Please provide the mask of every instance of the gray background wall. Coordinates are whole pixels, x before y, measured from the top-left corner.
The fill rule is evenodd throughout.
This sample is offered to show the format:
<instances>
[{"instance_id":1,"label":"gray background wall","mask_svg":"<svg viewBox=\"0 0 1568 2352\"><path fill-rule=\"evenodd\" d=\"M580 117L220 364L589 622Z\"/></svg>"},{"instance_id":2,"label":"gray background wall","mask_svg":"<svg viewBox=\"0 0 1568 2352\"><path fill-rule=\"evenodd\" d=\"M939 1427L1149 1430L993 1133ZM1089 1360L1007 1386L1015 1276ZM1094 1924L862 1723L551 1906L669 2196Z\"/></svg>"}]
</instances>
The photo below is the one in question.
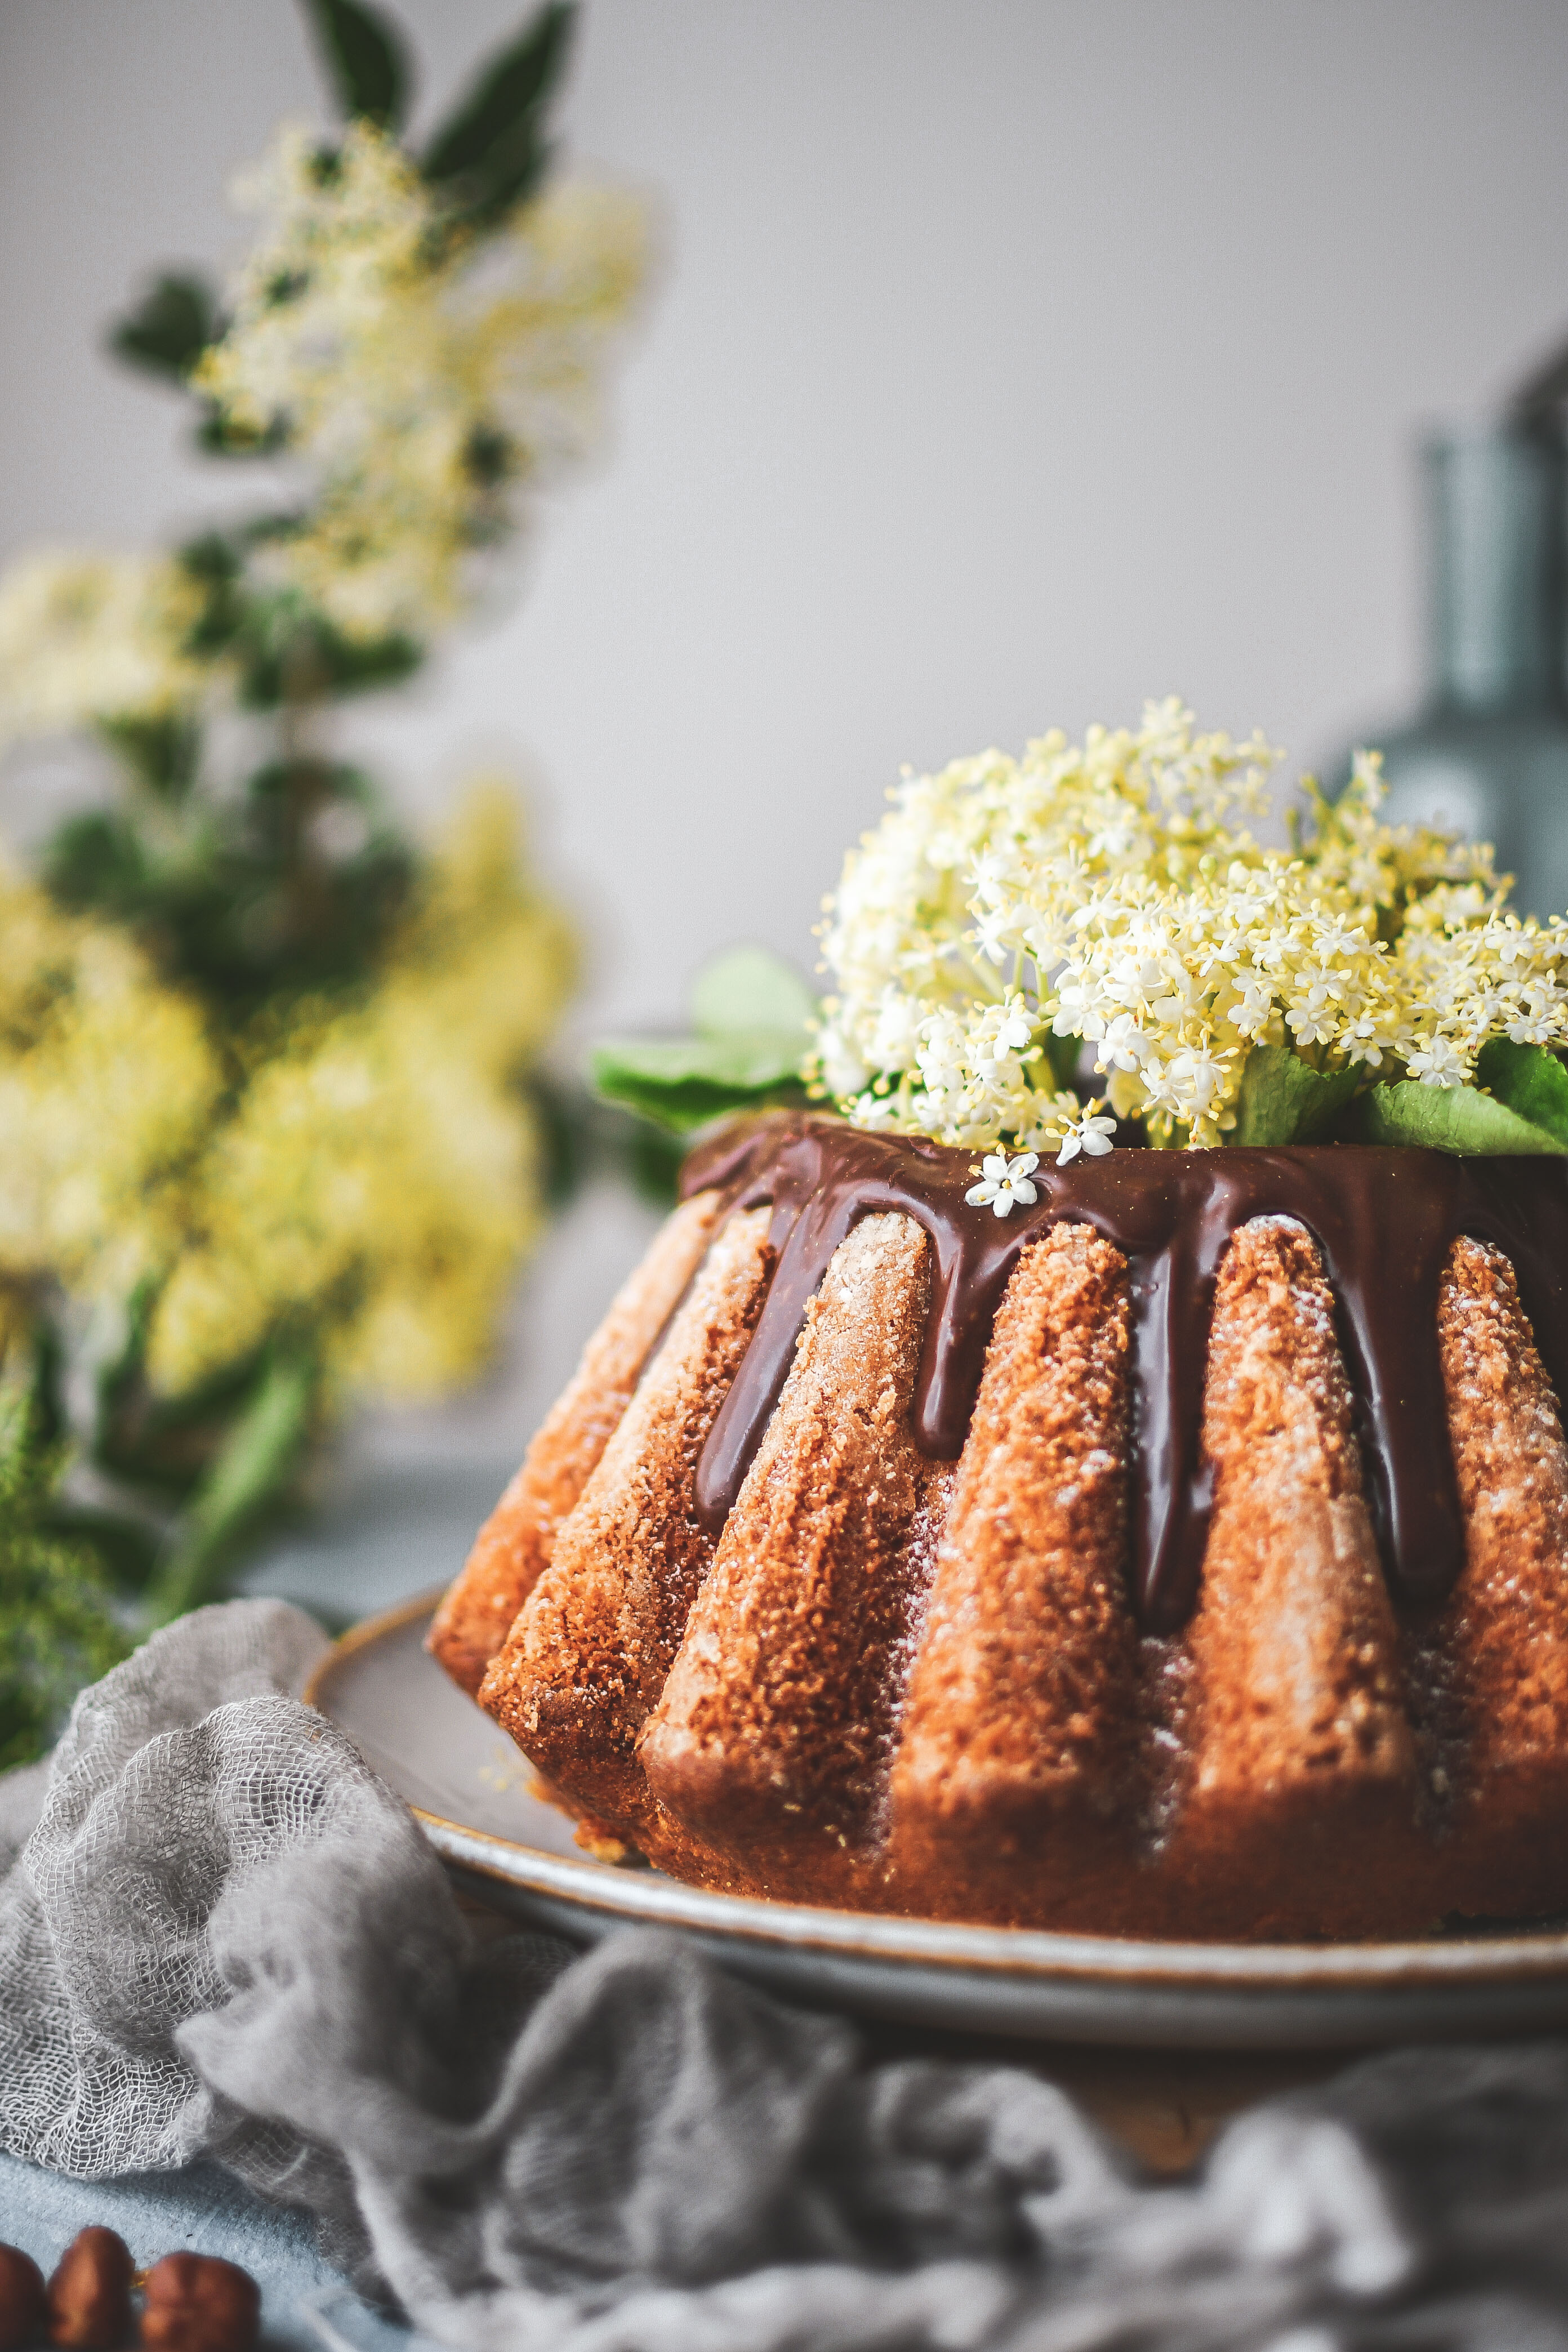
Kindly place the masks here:
<instances>
[{"instance_id":1,"label":"gray background wall","mask_svg":"<svg viewBox=\"0 0 1568 2352\"><path fill-rule=\"evenodd\" d=\"M595 928L593 1020L674 1016L692 966L728 940L754 935L806 961L819 897L900 766L1136 710L1145 694L1182 690L1208 722L1265 729L1304 760L1408 699L1418 679L1417 544L1409 450L1423 420L1479 411L1568 325L1568 7L1550 0L592 0L563 122L576 156L648 188L662 210L664 276L621 382L607 462L552 508L513 597L415 691L354 720L413 809L430 811L474 758L503 752L530 781L542 855ZM321 106L312 59L289 0L5 0L0 13L0 558L36 539L135 541L201 511L217 487L176 445L177 406L98 355L100 326L151 264L239 250L224 185L285 113ZM394 0L424 62L426 113L521 10L510 0ZM580 1266L534 1313L533 1381L547 1388L637 1228L605 1209L576 1238ZM31 763L5 794L13 830L58 798L58 762Z\"/></svg>"}]
</instances>

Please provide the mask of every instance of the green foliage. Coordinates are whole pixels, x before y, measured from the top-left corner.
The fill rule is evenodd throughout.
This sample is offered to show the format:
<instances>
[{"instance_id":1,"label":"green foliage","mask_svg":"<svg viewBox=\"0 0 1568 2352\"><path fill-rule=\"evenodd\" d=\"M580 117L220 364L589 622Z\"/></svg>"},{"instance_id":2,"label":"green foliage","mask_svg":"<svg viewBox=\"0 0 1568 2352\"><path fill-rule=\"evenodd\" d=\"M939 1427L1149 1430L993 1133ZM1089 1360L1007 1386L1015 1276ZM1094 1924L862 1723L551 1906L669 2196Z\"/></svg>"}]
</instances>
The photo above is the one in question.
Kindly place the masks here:
<instances>
[{"instance_id":1,"label":"green foliage","mask_svg":"<svg viewBox=\"0 0 1568 2352\"><path fill-rule=\"evenodd\" d=\"M226 412L209 403L204 404L195 432L196 445L204 454L232 457L264 457L277 455L288 446L288 430L282 418L273 420L263 431L237 421Z\"/></svg>"},{"instance_id":2,"label":"green foliage","mask_svg":"<svg viewBox=\"0 0 1568 2352\"><path fill-rule=\"evenodd\" d=\"M793 1042L798 1057L816 1011L816 995L792 966L760 947L746 945L722 953L708 961L696 977L689 994L689 1011L694 1029L701 1035L766 1034Z\"/></svg>"},{"instance_id":3,"label":"green foliage","mask_svg":"<svg viewBox=\"0 0 1568 2352\"><path fill-rule=\"evenodd\" d=\"M1470 1157L1568 1152L1568 1141L1560 1140L1487 1094L1470 1087L1436 1087L1408 1081L1373 1087L1355 1105L1354 1139L1369 1143L1424 1147Z\"/></svg>"},{"instance_id":4,"label":"green foliage","mask_svg":"<svg viewBox=\"0 0 1568 2352\"><path fill-rule=\"evenodd\" d=\"M590 1095L578 1084L544 1072L533 1072L524 1082L542 1150L543 1197L552 1208L562 1208L583 1187L599 1179L629 1183L639 1197L663 1211L674 1206L686 1145L681 1137L608 1100Z\"/></svg>"},{"instance_id":5,"label":"green foliage","mask_svg":"<svg viewBox=\"0 0 1568 2352\"><path fill-rule=\"evenodd\" d=\"M197 272L156 277L109 335L117 356L187 391L200 447L233 458L291 452L302 461L297 503L205 530L145 572L153 582L121 625L150 680L132 716L84 696L79 716L114 755L121 783L113 805L67 820L43 848L41 878L62 907L122 925L148 950L157 975L195 999L216 1054L218 1117L238 1116L255 1066L296 1024L374 1010L382 974L417 929L426 872L362 772L327 756L323 715L334 702L408 678L457 605L447 594L331 597L334 567L362 583L384 556L382 445L354 471L323 466L302 401L239 399L221 381L250 317L269 335L276 312L321 289L316 246L279 242L218 298ZM111 1587L162 1617L206 1599L290 1483L324 1410L323 1337L359 1272L235 1345L237 1360L182 1395L159 1394L147 1369L151 1290L131 1300L124 1347L100 1372L93 1425L77 1435L123 1511L68 1502L57 1491L65 1427L47 1364L22 1420L0 1419L0 1761L16 1760L50 1737L69 1694L126 1648L108 1602ZM473 78L425 155L419 254L455 268L537 188L550 160L546 115L569 58L573 0L552 0ZM408 574L426 583L429 549L449 549L455 568L517 527L503 492L529 472L533 453L477 401L460 463L429 492ZM300 0L342 118L397 136L410 103L412 61L396 25L365 0ZM520 1076L532 1096L551 1202L559 1203L590 1169L614 1164L656 1192L668 1191L679 1155L665 1135L571 1090ZM411 161L360 129L289 145L295 207L314 222L321 192L347 184L350 164L407 203ZM268 735L267 754L237 776L214 759L204 721L219 706L247 713L244 736ZM101 667L80 592L49 626ZM557 932L535 927L542 971L564 953ZM342 478L362 499L357 532L342 524ZM595 295L608 319L637 280L628 263L625 294ZM384 437L401 462L406 425L397 415Z\"/></svg>"},{"instance_id":6,"label":"green foliage","mask_svg":"<svg viewBox=\"0 0 1568 2352\"><path fill-rule=\"evenodd\" d=\"M807 1099L800 1071L810 1045L809 1024L816 1001L792 968L758 948L742 948L712 961L699 976L691 994L693 1034L680 1038L629 1037L600 1041L589 1057L592 1081L602 1097L627 1108L670 1134L685 1136L725 1113Z\"/></svg>"},{"instance_id":7,"label":"green foliage","mask_svg":"<svg viewBox=\"0 0 1568 2352\"><path fill-rule=\"evenodd\" d=\"M405 634L351 638L291 593L260 593L246 576L246 552L256 545L285 538L298 528L298 518L273 516L254 520L234 534L208 530L178 550L179 565L200 593L200 605L184 646L191 658L229 666L236 674L236 698L244 708L259 713L372 691L405 680L425 659L425 647Z\"/></svg>"},{"instance_id":8,"label":"green foliage","mask_svg":"<svg viewBox=\"0 0 1568 2352\"><path fill-rule=\"evenodd\" d=\"M594 1085L605 1098L623 1104L677 1135L689 1133L724 1113L783 1101L805 1100L805 1088L798 1077L800 1053L773 1036L740 1034L729 1037L605 1040L592 1051L590 1066Z\"/></svg>"},{"instance_id":9,"label":"green foliage","mask_svg":"<svg viewBox=\"0 0 1568 2352\"><path fill-rule=\"evenodd\" d=\"M99 730L110 749L117 753L137 783L157 797L175 801L184 800L196 781L202 748L201 730L189 719L178 715L153 719L119 719L101 722Z\"/></svg>"},{"instance_id":10,"label":"green foliage","mask_svg":"<svg viewBox=\"0 0 1568 2352\"><path fill-rule=\"evenodd\" d=\"M367 979L394 927L409 904L416 867L413 851L379 813L369 778L340 764L300 760L268 762L256 771L236 803L191 802L177 824L132 802L69 818L46 845L43 876L60 904L100 914L138 931L173 977L199 988L229 1024L247 1018L268 995L359 984Z\"/></svg>"},{"instance_id":11,"label":"green foliage","mask_svg":"<svg viewBox=\"0 0 1568 2352\"><path fill-rule=\"evenodd\" d=\"M195 1496L176 1540L147 1588L147 1601L155 1622L166 1622L209 1599L219 1578L246 1540L272 1510L294 1472L311 1434L321 1373L313 1352L305 1343L271 1350Z\"/></svg>"},{"instance_id":12,"label":"green foliage","mask_svg":"<svg viewBox=\"0 0 1568 2352\"><path fill-rule=\"evenodd\" d=\"M115 1357L100 1368L90 1456L96 1469L156 1505L184 1502L204 1484L236 1421L242 1416L267 1368L259 1351L243 1353L213 1376L172 1396L151 1386L146 1370L147 1343L158 1287L145 1281L131 1300L122 1347ZM143 1557L136 1589L144 1584L165 1547L155 1540L151 1557Z\"/></svg>"},{"instance_id":13,"label":"green foliage","mask_svg":"<svg viewBox=\"0 0 1568 2352\"><path fill-rule=\"evenodd\" d=\"M1236 1107L1237 1125L1227 1139L1234 1145L1258 1147L1311 1143L1327 1140L1363 1078L1354 1066L1330 1073L1319 1072L1289 1047L1262 1044L1250 1048Z\"/></svg>"},{"instance_id":14,"label":"green foliage","mask_svg":"<svg viewBox=\"0 0 1568 2352\"><path fill-rule=\"evenodd\" d=\"M1477 1057L1477 1085L1437 1089L1408 1082L1375 1087L1357 1105L1356 1136L1366 1142L1419 1145L1468 1155L1568 1154L1568 1067L1550 1050L1493 1036Z\"/></svg>"},{"instance_id":15,"label":"green foliage","mask_svg":"<svg viewBox=\"0 0 1568 2352\"><path fill-rule=\"evenodd\" d=\"M424 175L433 184L447 188L464 216L478 225L494 219L526 199L541 181L551 157L544 133L547 108L564 73L574 26L574 0L551 0L517 39L490 61L432 140L424 157Z\"/></svg>"},{"instance_id":16,"label":"green foliage","mask_svg":"<svg viewBox=\"0 0 1568 2352\"><path fill-rule=\"evenodd\" d=\"M667 1211L676 1205L680 1171L685 1157L685 1143L662 1128L634 1117L626 1122L629 1131L616 1164L629 1175L637 1193L652 1206Z\"/></svg>"},{"instance_id":17,"label":"green foliage","mask_svg":"<svg viewBox=\"0 0 1568 2352\"><path fill-rule=\"evenodd\" d=\"M1557 1055L1542 1046L1516 1044L1504 1036L1489 1038L1478 1057L1476 1079L1502 1105L1553 1140L1552 1145L1568 1148L1568 1070Z\"/></svg>"},{"instance_id":18,"label":"green foliage","mask_svg":"<svg viewBox=\"0 0 1568 2352\"><path fill-rule=\"evenodd\" d=\"M1057 1089L1067 1090L1072 1088L1083 1053L1083 1041L1076 1036L1058 1036L1048 1028L1039 1039L1045 1063L1050 1072L1053 1085Z\"/></svg>"},{"instance_id":19,"label":"green foliage","mask_svg":"<svg viewBox=\"0 0 1568 2352\"><path fill-rule=\"evenodd\" d=\"M262 712L311 698L340 698L377 690L405 680L422 665L426 651L414 638L395 633L368 639L347 638L319 614L305 616L253 599L230 642L244 665L238 699L247 709Z\"/></svg>"},{"instance_id":20,"label":"green foliage","mask_svg":"<svg viewBox=\"0 0 1568 2352\"><path fill-rule=\"evenodd\" d=\"M36 1397L14 1390L0 1396L0 1769L32 1760L52 1744L78 1688L101 1675L128 1654L132 1642L114 1616L108 1588L91 1549L58 1532L49 1522L63 1460L61 1448L46 1440Z\"/></svg>"},{"instance_id":21,"label":"green foliage","mask_svg":"<svg viewBox=\"0 0 1568 2352\"><path fill-rule=\"evenodd\" d=\"M110 348L130 363L183 383L220 329L216 298L204 280L188 273L160 275L137 307L110 331Z\"/></svg>"},{"instance_id":22,"label":"green foliage","mask_svg":"<svg viewBox=\"0 0 1568 2352\"><path fill-rule=\"evenodd\" d=\"M363 5L363 0L301 0L344 119L363 118L390 131L399 129L406 110L411 78L406 52L395 28L382 14Z\"/></svg>"}]
</instances>

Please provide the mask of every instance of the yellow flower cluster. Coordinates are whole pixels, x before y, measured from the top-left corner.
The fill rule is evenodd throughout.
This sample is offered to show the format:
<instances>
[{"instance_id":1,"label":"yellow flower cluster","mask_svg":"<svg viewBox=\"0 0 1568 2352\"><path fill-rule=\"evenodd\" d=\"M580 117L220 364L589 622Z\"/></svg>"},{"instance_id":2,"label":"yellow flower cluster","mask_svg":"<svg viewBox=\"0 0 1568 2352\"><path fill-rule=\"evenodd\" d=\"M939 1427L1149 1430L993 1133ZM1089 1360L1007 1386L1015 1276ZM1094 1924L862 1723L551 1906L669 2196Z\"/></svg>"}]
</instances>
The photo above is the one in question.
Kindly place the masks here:
<instances>
[{"instance_id":1,"label":"yellow flower cluster","mask_svg":"<svg viewBox=\"0 0 1568 2352\"><path fill-rule=\"evenodd\" d=\"M367 998L350 1011L314 1002L272 1020L249 1045L248 1083L193 1176L185 1205L186 1239L155 1312L148 1360L156 1382L176 1391L189 1387L281 1330L305 1333L320 1349L330 1381L392 1396L435 1395L480 1368L494 1343L500 1304L541 1221L534 1125L517 1081L547 1036L575 974L574 942L560 912L530 890L520 871L513 797L500 786L478 792L433 866L422 904Z\"/></svg>"},{"instance_id":2,"label":"yellow flower cluster","mask_svg":"<svg viewBox=\"0 0 1568 2352\"><path fill-rule=\"evenodd\" d=\"M189 999L162 982L123 932L59 913L35 887L0 873L0 1343L48 1286L112 1307L146 1278L163 1284L152 1332L151 1370L160 1384L179 1391L237 1360L280 1329L309 1336L336 1383L395 1395L437 1393L479 1369L494 1342L500 1303L541 1220L533 1121L517 1081L546 1039L574 976L574 944L561 912L530 888L519 864L515 802L497 785L476 792L432 868L425 896L372 992L352 1008L318 1001L274 1017L243 1044L237 1087Z\"/></svg>"},{"instance_id":3,"label":"yellow flower cluster","mask_svg":"<svg viewBox=\"0 0 1568 2352\"><path fill-rule=\"evenodd\" d=\"M313 477L313 499L297 530L274 537L258 557L259 575L302 593L349 637L427 632L460 609L471 552L516 521L509 502L517 487L537 488L592 446L599 427L598 369L607 340L623 325L646 270L646 221L640 203L624 193L578 183L552 186L482 239L443 226L439 200L394 139L363 120L353 124L325 163L319 136L302 126L286 128L268 162L240 186L240 201L271 218L228 295L229 323L193 378L234 431L262 443L277 430Z\"/></svg>"},{"instance_id":4,"label":"yellow flower cluster","mask_svg":"<svg viewBox=\"0 0 1568 2352\"><path fill-rule=\"evenodd\" d=\"M0 580L0 739L68 730L89 721L169 717L197 707L208 688L209 674L184 650L200 607L200 591L180 565L166 557L38 551L21 559Z\"/></svg>"},{"instance_id":5,"label":"yellow flower cluster","mask_svg":"<svg viewBox=\"0 0 1568 2352\"><path fill-rule=\"evenodd\" d=\"M219 1092L220 1071L195 1009L161 984L137 949L120 932L59 913L38 888L0 871L0 1317L10 1325L44 1287L58 1283L90 1300L122 1298L177 1249L184 1174L206 1133Z\"/></svg>"},{"instance_id":6,"label":"yellow flower cluster","mask_svg":"<svg viewBox=\"0 0 1568 2352\"><path fill-rule=\"evenodd\" d=\"M1279 756L1263 742L1196 732L1192 714L1174 699L1148 707L1137 732L1092 728L1079 748L1057 731L1030 744L1019 761L991 751L896 787L892 812L849 854L822 934L837 992L826 1000L812 1077L857 1122L974 1147L1009 1140L1026 1151L1068 1146L1084 1114L1051 1076L1055 1041L1086 1040L1117 1115L1144 1117L1155 1142L1213 1146L1231 1131L1248 1049L1258 1043L1290 1047L1312 1066L1450 1087L1465 1082L1489 1034L1546 1046L1568 1044L1568 922L1524 923L1508 908L1488 850L1431 830L1384 826L1376 757L1359 757L1352 783L1331 809L1309 783L1309 815L1289 852L1260 846L1246 823L1268 811L1267 781Z\"/></svg>"}]
</instances>

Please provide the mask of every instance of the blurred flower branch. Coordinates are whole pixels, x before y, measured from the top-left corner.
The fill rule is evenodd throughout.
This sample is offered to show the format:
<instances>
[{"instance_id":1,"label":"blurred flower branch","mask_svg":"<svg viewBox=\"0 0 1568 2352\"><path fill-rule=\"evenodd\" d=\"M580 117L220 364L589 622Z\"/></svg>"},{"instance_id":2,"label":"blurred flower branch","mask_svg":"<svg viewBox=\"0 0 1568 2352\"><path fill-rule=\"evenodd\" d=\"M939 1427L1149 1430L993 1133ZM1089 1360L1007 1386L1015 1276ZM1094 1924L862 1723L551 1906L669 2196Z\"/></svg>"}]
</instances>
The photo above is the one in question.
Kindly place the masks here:
<instances>
[{"instance_id":1,"label":"blurred flower branch","mask_svg":"<svg viewBox=\"0 0 1568 2352\"><path fill-rule=\"evenodd\" d=\"M179 389L201 449L255 472L255 503L160 553L34 553L0 578L0 736L85 732L111 755L113 796L57 829L31 877L0 875L0 1319L16 1408L4 1440L39 1540L85 1544L152 1616L200 1600L288 1481L335 1401L349 1393L438 1394L484 1363L507 1285L541 1220L547 1154L531 1071L574 973L571 928L526 873L512 795L497 782L479 791L432 853L403 834L367 773L335 753L332 713L345 698L410 677L482 593L499 552L528 525L535 498L595 445L605 368L645 275L645 215L629 194L553 173L547 121L571 45L573 7L552 0L489 66L417 152L405 134L411 66L396 29L357 0L307 0L306 11L342 110L335 131L289 124L237 193L261 224L249 254L221 291L189 274L161 277L112 337L118 354ZM76 1474L58 1488L67 1427L78 1437Z\"/></svg>"}]
</instances>

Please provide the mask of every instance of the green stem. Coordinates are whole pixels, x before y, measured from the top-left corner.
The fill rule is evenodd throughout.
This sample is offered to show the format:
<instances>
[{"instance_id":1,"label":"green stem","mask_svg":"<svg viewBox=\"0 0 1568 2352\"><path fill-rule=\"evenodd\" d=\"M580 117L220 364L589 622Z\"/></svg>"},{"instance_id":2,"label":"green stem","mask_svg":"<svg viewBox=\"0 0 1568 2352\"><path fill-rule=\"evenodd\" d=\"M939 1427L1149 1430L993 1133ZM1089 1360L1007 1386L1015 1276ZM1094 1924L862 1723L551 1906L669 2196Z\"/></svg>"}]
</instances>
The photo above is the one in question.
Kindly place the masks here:
<instances>
[{"instance_id":1,"label":"green stem","mask_svg":"<svg viewBox=\"0 0 1568 2352\"><path fill-rule=\"evenodd\" d=\"M181 1534L148 1587L147 1601L153 1623L165 1623L212 1598L223 1572L247 1530L281 1489L296 1465L310 1432L318 1391L318 1365L311 1352L275 1350L192 1504Z\"/></svg>"}]
</instances>

